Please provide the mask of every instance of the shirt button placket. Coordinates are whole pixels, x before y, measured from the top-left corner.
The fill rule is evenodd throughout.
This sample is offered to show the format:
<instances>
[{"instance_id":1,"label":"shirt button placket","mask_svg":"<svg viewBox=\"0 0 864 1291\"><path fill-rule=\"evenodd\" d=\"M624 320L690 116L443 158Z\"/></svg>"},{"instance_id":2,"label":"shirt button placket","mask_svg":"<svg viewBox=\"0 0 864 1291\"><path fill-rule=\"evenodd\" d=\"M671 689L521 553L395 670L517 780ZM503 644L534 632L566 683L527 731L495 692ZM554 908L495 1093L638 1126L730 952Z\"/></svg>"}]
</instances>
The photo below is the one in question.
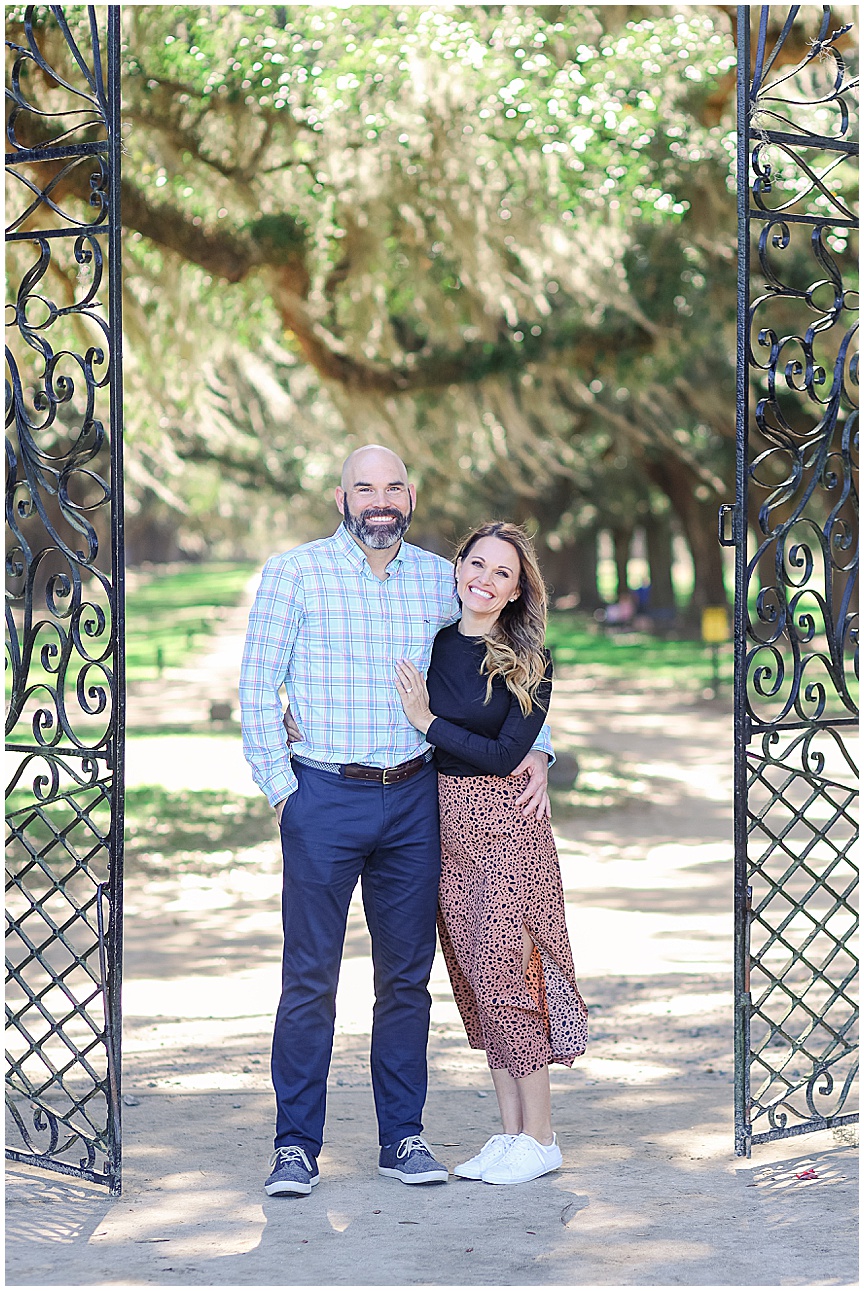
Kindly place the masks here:
<instances>
[{"instance_id":1,"label":"shirt button placket","mask_svg":"<svg viewBox=\"0 0 864 1291\"><path fill-rule=\"evenodd\" d=\"M390 578L380 584L381 592L381 612L383 623L383 633L385 668L388 663L392 669L395 665L393 653L393 630L389 592ZM384 761L389 765L389 758Z\"/></svg>"}]
</instances>

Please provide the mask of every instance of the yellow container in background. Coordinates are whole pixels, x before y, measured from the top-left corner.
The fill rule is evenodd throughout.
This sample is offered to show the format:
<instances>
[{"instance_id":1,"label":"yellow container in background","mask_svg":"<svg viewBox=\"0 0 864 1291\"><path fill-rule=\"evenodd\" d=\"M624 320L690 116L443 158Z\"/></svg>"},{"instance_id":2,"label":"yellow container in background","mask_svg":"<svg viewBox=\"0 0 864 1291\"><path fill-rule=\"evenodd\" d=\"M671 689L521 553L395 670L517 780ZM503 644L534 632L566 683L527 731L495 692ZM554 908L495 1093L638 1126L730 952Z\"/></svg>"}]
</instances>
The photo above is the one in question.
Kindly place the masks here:
<instances>
[{"instance_id":1,"label":"yellow container in background","mask_svg":"<svg viewBox=\"0 0 864 1291\"><path fill-rule=\"evenodd\" d=\"M702 609L701 629L703 642L710 644L718 644L729 640L729 624L727 606L709 606Z\"/></svg>"}]
</instances>

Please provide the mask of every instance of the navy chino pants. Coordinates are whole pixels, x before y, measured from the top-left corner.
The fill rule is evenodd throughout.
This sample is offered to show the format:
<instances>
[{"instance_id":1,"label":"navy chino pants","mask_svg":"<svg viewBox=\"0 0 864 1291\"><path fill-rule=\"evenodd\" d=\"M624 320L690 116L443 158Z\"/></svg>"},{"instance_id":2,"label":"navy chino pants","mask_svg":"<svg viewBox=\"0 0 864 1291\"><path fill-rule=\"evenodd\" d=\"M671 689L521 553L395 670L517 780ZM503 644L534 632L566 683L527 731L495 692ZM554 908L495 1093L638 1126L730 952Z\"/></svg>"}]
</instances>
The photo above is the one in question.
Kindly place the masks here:
<instances>
[{"instance_id":1,"label":"navy chino pants","mask_svg":"<svg viewBox=\"0 0 864 1291\"><path fill-rule=\"evenodd\" d=\"M295 763L299 787L285 803L281 821L283 860L283 983L275 1024L271 1068L277 1107L275 1147L297 1144L317 1158L322 1146L328 1072L332 1053L336 995L349 903L359 876L372 947L375 995L371 1049L371 1074L381 1145L421 1132L427 1084L426 1055L431 1001L427 987L435 951L437 894L440 874L440 846L436 773L432 764L405 782L389 786L344 778Z\"/></svg>"}]
</instances>

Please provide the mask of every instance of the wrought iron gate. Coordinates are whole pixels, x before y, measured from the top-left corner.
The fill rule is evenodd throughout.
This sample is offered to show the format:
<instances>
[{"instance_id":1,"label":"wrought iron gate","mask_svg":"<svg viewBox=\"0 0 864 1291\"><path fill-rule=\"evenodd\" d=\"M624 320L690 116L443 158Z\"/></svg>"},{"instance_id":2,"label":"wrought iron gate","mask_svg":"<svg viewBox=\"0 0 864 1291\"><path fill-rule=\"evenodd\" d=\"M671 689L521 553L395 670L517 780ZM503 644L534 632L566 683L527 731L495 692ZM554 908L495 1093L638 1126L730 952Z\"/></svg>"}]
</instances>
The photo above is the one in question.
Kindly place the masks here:
<instances>
[{"instance_id":1,"label":"wrought iron gate","mask_svg":"<svg viewBox=\"0 0 864 1291\"><path fill-rule=\"evenodd\" d=\"M18 25L7 9L7 266L12 292L7 304L7 745L13 770L7 794L7 1157L120 1189L120 998L122 943L123 757L124 702L119 67L119 8L29 6Z\"/></svg>"},{"instance_id":2,"label":"wrought iron gate","mask_svg":"<svg viewBox=\"0 0 864 1291\"><path fill-rule=\"evenodd\" d=\"M721 510L721 541L736 548L735 819L735 1149L748 1156L752 1144L852 1121L857 1063L853 892L858 878L849 851L855 835L856 776L848 745L857 717L857 493L853 472L857 430L854 278L857 255L854 95L857 84L847 70L842 50L855 47L829 7L738 8L738 159L739 257L736 503Z\"/></svg>"}]
</instances>

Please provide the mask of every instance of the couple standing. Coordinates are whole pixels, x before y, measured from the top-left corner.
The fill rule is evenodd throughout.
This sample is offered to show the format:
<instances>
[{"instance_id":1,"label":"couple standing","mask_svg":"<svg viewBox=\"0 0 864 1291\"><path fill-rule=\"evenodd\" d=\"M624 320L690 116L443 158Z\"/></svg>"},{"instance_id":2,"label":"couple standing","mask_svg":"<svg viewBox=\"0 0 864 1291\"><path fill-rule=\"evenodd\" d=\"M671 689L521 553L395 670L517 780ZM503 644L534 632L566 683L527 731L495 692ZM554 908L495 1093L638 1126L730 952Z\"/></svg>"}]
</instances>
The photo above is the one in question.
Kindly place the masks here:
<instances>
[{"instance_id":1,"label":"couple standing","mask_svg":"<svg viewBox=\"0 0 864 1291\"><path fill-rule=\"evenodd\" d=\"M546 789L551 661L544 649L545 591L529 539L514 524L485 524L463 541L454 567L439 557L403 542L416 498L402 461L388 449L368 445L348 457L335 496L343 521L334 535L268 560L249 620L240 687L244 750L255 780L277 812L284 856L282 993L276 1017L271 1068L277 1103L275 1149L265 1189L269 1195L309 1193L318 1180L338 978L349 903L359 875L372 946L375 996L371 1048L371 1076L380 1137L379 1171L409 1184L447 1181L448 1171L421 1137L436 917L454 993L472 1047L486 1049L504 1129L454 1173L492 1183L519 1183L546 1173L562 1164L550 1117L548 1062L570 1062L586 1048L586 1012L574 979ZM296 728L290 754L285 742L279 688L284 684Z\"/></svg>"}]
</instances>

